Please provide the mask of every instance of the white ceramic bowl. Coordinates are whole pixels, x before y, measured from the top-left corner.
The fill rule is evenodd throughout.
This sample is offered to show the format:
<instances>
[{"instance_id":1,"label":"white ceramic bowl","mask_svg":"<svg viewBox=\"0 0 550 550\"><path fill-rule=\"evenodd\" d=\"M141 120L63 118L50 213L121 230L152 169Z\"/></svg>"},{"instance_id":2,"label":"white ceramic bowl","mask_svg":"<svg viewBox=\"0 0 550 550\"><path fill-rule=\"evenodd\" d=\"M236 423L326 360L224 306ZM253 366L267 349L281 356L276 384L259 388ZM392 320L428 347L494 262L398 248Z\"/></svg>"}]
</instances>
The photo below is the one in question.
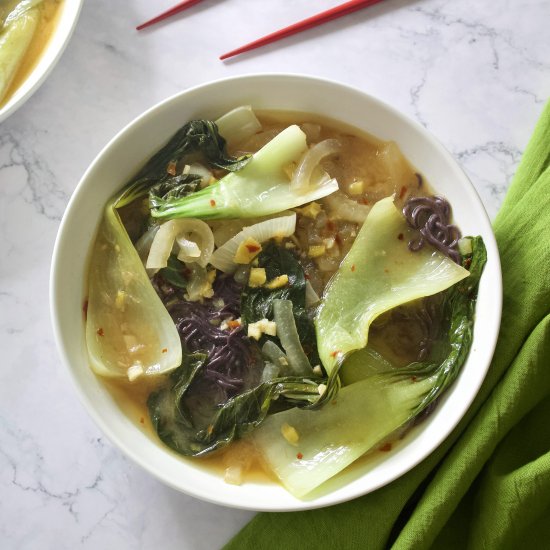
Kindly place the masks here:
<instances>
[{"instance_id":1,"label":"white ceramic bowl","mask_svg":"<svg viewBox=\"0 0 550 550\"><path fill-rule=\"evenodd\" d=\"M196 497L224 505L249 509L282 511L317 508L348 500L379 488L402 475L431 453L453 429L469 407L483 380L491 360L499 328L501 309L501 274L497 248L488 217L471 183L447 151L422 127L390 107L358 90L330 81L295 75L252 75L218 81L185 91L150 109L121 131L103 150L89 168L78 185L64 216L55 247L51 277L52 319L59 349L83 402L91 415L110 440L137 463L166 484ZM393 139L412 163L421 171L436 190L451 201L456 221L465 234L482 235L488 250L488 261L481 281L472 351L458 378L432 415L406 438L405 442L374 465L366 463L353 467L328 484L311 500L297 500L277 484L267 485L252 482L237 486L227 484L215 473L204 470L191 460L180 458L158 443L153 442L135 423L124 415L88 366L82 308L85 296L86 262L94 234L106 201L179 127L192 118L215 118L239 104L250 104L255 107L320 113L355 126L383 139Z\"/></svg>"},{"instance_id":2,"label":"white ceramic bowl","mask_svg":"<svg viewBox=\"0 0 550 550\"><path fill-rule=\"evenodd\" d=\"M58 20L55 28L39 59L30 73L5 104L0 109L0 123L24 104L41 85L45 80L60 58L69 41L77 22L83 0L64 0L59 8L61 11L58 15Z\"/></svg>"}]
</instances>

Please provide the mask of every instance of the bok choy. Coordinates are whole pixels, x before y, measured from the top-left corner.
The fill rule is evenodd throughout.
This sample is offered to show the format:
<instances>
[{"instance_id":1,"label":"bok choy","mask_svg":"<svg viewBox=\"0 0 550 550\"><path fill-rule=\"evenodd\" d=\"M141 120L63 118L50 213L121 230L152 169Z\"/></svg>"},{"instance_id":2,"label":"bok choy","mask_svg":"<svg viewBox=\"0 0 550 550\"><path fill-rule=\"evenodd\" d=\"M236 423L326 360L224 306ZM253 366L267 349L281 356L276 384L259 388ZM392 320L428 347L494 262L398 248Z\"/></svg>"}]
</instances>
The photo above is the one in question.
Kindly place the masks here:
<instances>
[{"instance_id":1,"label":"bok choy","mask_svg":"<svg viewBox=\"0 0 550 550\"><path fill-rule=\"evenodd\" d=\"M95 241L90 264L86 332L86 339L91 368L99 375L110 377L127 377L132 380L142 375L155 375L167 372L179 366L182 360L182 350L179 335L169 314L152 286L138 253L133 245L116 209L126 204L122 198L115 198L108 203Z\"/></svg>"},{"instance_id":2,"label":"bok choy","mask_svg":"<svg viewBox=\"0 0 550 550\"><path fill-rule=\"evenodd\" d=\"M277 213L324 197L339 189L335 179L322 180L319 185L297 191L290 187L290 180L286 170L289 165L298 161L307 148L306 137L303 131L295 124L282 131L256 153L244 168L227 175L217 182L201 190L183 197L170 197L164 200L155 196L152 212L153 217L161 219L169 219L181 217L193 217L205 219L224 219L257 217Z\"/></svg>"},{"instance_id":3,"label":"bok choy","mask_svg":"<svg viewBox=\"0 0 550 550\"><path fill-rule=\"evenodd\" d=\"M3 99L12 82L33 39L41 17L39 6L42 0L26 0L15 2L10 0L1 2L0 11L0 103Z\"/></svg>"},{"instance_id":4,"label":"bok choy","mask_svg":"<svg viewBox=\"0 0 550 550\"><path fill-rule=\"evenodd\" d=\"M477 289L486 258L486 250L480 237L472 238L472 254L463 258L463 265L470 267L470 273L460 266L455 270L434 251L427 252L419 262L414 257L408 274L402 273L399 258L407 265L411 253L396 253L393 239L406 247L398 234L405 229L397 222L391 198L376 204L366 223L371 223L368 244L360 234L326 292L316 321L319 351L325 368L330 374L326 394L332 395L330 403L318 410L291 409L270 416L253 436L266 461L289 491L299 497L306 495L424 411L452 384L466 359L471 346ZM346 368L346 358L355 350L366 350L370 322L381 312L414 298L428 294L418 274L444 289L457 282L445 292L443 305L446 322L446 355L441 362L430 361L415 363L403 368L396 368L382 357L373 357L378 368L366 364L364 378L341 389L334 399L338 368ZM292 426L300 436L298 448L289 445L281 435L281 427L285 424ZM365 271L358 282L352 280L360 265ZM341 309L338 319L334 314L336 301ZM373 284L378 292L370 294ZM383 249L386 254L374 254ZM337 341L339 349L332 349Z\"/></svg>"},{"instance_id":5,"label":"bok choy","mask_svg":"<svg viewBox=\"0 0 550 550\"><path fill-rule=\"evenodd\" d=\"M121 192L110 200L105 209L93 250L89 275L89 287L86 334L88 351L92 368L99 375L113 377L128 376L131 380L143 375L154 375L167 372L180 366L182 359L181 343L176 327L150 282L142 262L121 220L117 210L149 195L160 196L159 200L183 196L196 190L200 183L201 175L177 173L182 164L196 157L205 158L211 165L229 170L238 169L246 164L248 157L233 158L225 152L225 141L219 134L215 122L203 120L192 120L176 132L164 147L153 156ZM176 270L171 269L172 279L179 276L181 287L186 284ZM174 259L168 265L173 268ZM151 230L151 239L156 235Z\"/></svg>"}]
</instances>

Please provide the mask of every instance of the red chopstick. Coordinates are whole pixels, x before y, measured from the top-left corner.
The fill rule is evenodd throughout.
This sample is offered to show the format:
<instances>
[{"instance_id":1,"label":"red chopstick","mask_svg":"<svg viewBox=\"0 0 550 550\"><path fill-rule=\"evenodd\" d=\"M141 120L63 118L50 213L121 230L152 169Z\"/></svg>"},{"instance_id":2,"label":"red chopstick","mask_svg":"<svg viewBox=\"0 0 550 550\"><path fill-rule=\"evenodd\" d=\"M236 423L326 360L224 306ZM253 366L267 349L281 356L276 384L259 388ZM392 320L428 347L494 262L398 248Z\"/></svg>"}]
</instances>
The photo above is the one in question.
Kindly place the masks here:
<instances>
[{"instance_id":1,"label":"red chopstick","mask_svg":"<svg viewBox=\"0 0 550 550\"><path fill-rule=\"evenodd\" d=\"M184 0L175 6L157 16L150 20L137 26L135 30L141 30L152 25L170 17L202 1L203 0Z\"/></svg>"},{"instance_id":2,"label":"red chopstick","mask_svg":"<svg viewBox=\"0 0 550 550\"><path fill-rule=\"evenodd\" d=\"M322 24L351 13L360 9L373 5L383 0L351 0L342 4L295 23L231 51L220 56L220 61L260 47L300 32Z\"/></svg>"}]
</instances>

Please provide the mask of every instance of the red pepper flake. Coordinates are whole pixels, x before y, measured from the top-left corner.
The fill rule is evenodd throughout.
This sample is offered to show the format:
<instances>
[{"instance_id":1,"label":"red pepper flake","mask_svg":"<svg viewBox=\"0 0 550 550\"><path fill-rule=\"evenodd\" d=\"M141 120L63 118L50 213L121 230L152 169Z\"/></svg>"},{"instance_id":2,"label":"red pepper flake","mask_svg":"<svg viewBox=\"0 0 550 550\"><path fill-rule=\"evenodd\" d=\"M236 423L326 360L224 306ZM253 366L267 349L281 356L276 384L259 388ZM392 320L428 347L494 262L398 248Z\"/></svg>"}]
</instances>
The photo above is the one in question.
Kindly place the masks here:
<instances>
[{"instance_id":1,"label":"red pepper flake","mask_svg":"<svg viewBox=\"0 0 550 550\"><path fill-rule=\"evenodd\" d=\"M342 244L342 240L340 234L337 234L335 237L335 241L340 247Z\"/></svg>"},{"instance_id":2,"label":"red pepper flake","mask_svg":"<svg viewBox=\"0 0 550 550\"><path fill-rule=\"evenodd\" d=\"M297 453L296 457L299 461L300 460L303 458L303 455L300 451L299 453Z\"/></svg>"},{"instance_id":3,"label":"red pepper flake","mask_svg":"<svg viewBox=\"0 0 550 550\"><path fill-rule=\"evenodd\" d=\"M358 201L359 203L364 205L368 205L369 203L368 199L364 198L362 198L358 199Z\"/></svg>"},{"instance_id":4,"label":"red pepper flake","mask_svg":"<svg viewBox=\"0 0 550 550\"><path fill-rule=\"evenodd\" d=\"M82 309L84 316L85 321L87 319L88 303L88 299L85 299L83 303Z\"/></svg>"},{"instance_id":5,"label":"red pepper flake","mask_svg":"<svg viewBox=\"0 0 550 550\"><path fill-rule=\"evenodd\" d=\"M310 280L310 276L306 273L304 273L304 276L305 280Z\"/></svg>"},{"instance_id":6,"label":"red pepper flake","mask_svg":"<svg viewBox=\"0 0 550 550\"><path fill-rule=\"evenodd\" d=\"M337 356L338 353L340 353L340 350L336 350L334 351L330 354L333 358Z\"/></svg>"},{"instance_id":7,"label":"red pepper flake","mask_svg":"<svg viewBox=\"0 0 550 550\"><path fill-rule=\"evenodd\" d=\"M140 423L143 424L144 424L144 419L143 415L140 419Z\"/></svg>"},{"instance_id":8,"label":"red pepper flake","mask_svg":"<svg viewBox=\"0 0 550 550\"><path fill-rule=\"evenodd\" d=\"M242 325L241 324L238 320L228 320L227 323L228 327L233 329L238 327Z\"/></svg>"},{"instance_id":9,"label":"red pepper flake","mask_svg":"<svg viewBox=\"0 0 550 550\"><path fill-rule=\"evenodd\" d=\"M329 231L334 231L336 228L335 224L332 220L328 220L326 226Z\"/></svg>"},{"instance_id":10,"label":"red pepper flake","mask_svg":"<svg viewBox=\"0 0 550 550\"><path fill-rule=\"evenodd\" d=\"M403 240L404 238L404 237L403 233L399 233L397 238L400 240Z\"/></svg>"},{"instance_id":11,"label":"red pepper flake","mask_svg":"<svg viewBox=\"0 0 550 550\"><path fill-rule=\"evenodd\" d=\"M379 448L379 450L383 452L387 452L391 451L392 447L392 445L389 441L388 443L386 443Z\"/></svg>"},{"instance_id":12,"label":"red pepper flake","mask_svg":"<svg viewBox=\"0 0 550 550\"><path fill-rule=\"evenodd\" d=\"M210 200L210 205L213 207L217 206L216 205L216 201L213 199Z\"/></svg>"},{"instance_id":13,"label":"red pepper flake","mask_svg":"<svg viewBox=\"0 0 550 550\"><path fill-rule=\"evenodd\" d=\"M417 377L416 376L412 376L411 379L412 382L416 382L417 381Z\"/></svg>"},{"instance_id":14,"label":"red pepper flake","mask_svg":"<svg viewBox=\"0 0 550 550\"><path fill-rule=\"evenodd\" d=\"M104 332L103 328L100 327L97 331L97 334L102 337L103 335L104 337Z\"/></svg>"},{"instance_id":15,"label":"red pepper flake","mask_svg":"<svg viewBox=\"0 0 550 550\"><path fill-rule=\"evenodd\" d=\"M402 199L403 199L407 191L407 187L403 185L400 191L399 198Z\"/></svg>"},{"instance_id":16,"label":"red pepper flake","mask_svg":"<svg viewBox=\"0 0 550 550\"><path fill-rule=\"evenodd\" d=\"M354 263L351 267L351 271L354 272L356 268L355 264Z\"/></svg>"},{"instance_id":17,"label":"red pepper flake","mask_svg":"<svg viewBox=\"0 0 550 550\"><path fill-rule=\"evenodd\" d=\"M471 266L471 262L472 262L471 258L468 258L464 260L464 268L467 269Z\"/></svg>"},{"instance_id":18,"label":"red pepper flake","mask_svg":"<svg viewBox=\"0 0 550 550\"><path fill-rule=\"evenodd\" d=\"M252 244L249 244L245 245L247 249L250 253L254 253L260 251L261 249L261 247L257 245Z\"/></svg>"},{"instance_id":19,"label":"red pepper flake","mask_svg":"<svg viewBox=\"0 0 550 550\"><path fill-rule=\"evenodd\" d=\"M177 175L176 174L176 163L172 161L168 163L167 168L167 173L173 176Z\"/></svg>"},{"instance_id":20,"label":"red pepper flake","mask_svg":"<svg viewBox=\"0 0 550 550\"><path fill-rule=\"evenodd\" d=\"M332 400L331 402L331 406L332 404L333 406L337 404L337 400Z\"/></svg>"},{"instance_id":21,"label":"red pepper flake","mask_svg":"<svg viewBox=\"0 0 550 550\"><path fill-rule=\"evenodd\" d=\"M168 350L166 349L168 348L164 348L160 351L163 353L167 353Z\"/></svg>"}]
</instances>

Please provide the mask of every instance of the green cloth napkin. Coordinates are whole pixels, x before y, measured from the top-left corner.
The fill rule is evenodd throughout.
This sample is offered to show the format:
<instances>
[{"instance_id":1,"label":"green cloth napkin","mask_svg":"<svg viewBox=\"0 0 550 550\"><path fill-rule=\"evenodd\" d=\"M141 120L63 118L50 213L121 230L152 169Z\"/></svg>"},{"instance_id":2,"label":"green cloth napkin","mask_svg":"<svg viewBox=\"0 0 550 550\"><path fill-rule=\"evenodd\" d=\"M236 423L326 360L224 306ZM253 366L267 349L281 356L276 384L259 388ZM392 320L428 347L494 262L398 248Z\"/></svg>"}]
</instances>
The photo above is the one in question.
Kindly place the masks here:
<instances>
[{"instance_id":1,"label":"green cloth napkin","mask_svg":"<svg viewBox=\"0 0 550 550\"><path fill-rule=\"evenodd\" d=\"M354 549L488 548L550 548L550 102L543 113L494 225L502 263L504 293L502 324L493 362L480 392L462 421L442 445L418 466L391 484L353 501L328 508L305 512L259 514L227 545L225 549Z\"/></svg>"}]
</instances>

